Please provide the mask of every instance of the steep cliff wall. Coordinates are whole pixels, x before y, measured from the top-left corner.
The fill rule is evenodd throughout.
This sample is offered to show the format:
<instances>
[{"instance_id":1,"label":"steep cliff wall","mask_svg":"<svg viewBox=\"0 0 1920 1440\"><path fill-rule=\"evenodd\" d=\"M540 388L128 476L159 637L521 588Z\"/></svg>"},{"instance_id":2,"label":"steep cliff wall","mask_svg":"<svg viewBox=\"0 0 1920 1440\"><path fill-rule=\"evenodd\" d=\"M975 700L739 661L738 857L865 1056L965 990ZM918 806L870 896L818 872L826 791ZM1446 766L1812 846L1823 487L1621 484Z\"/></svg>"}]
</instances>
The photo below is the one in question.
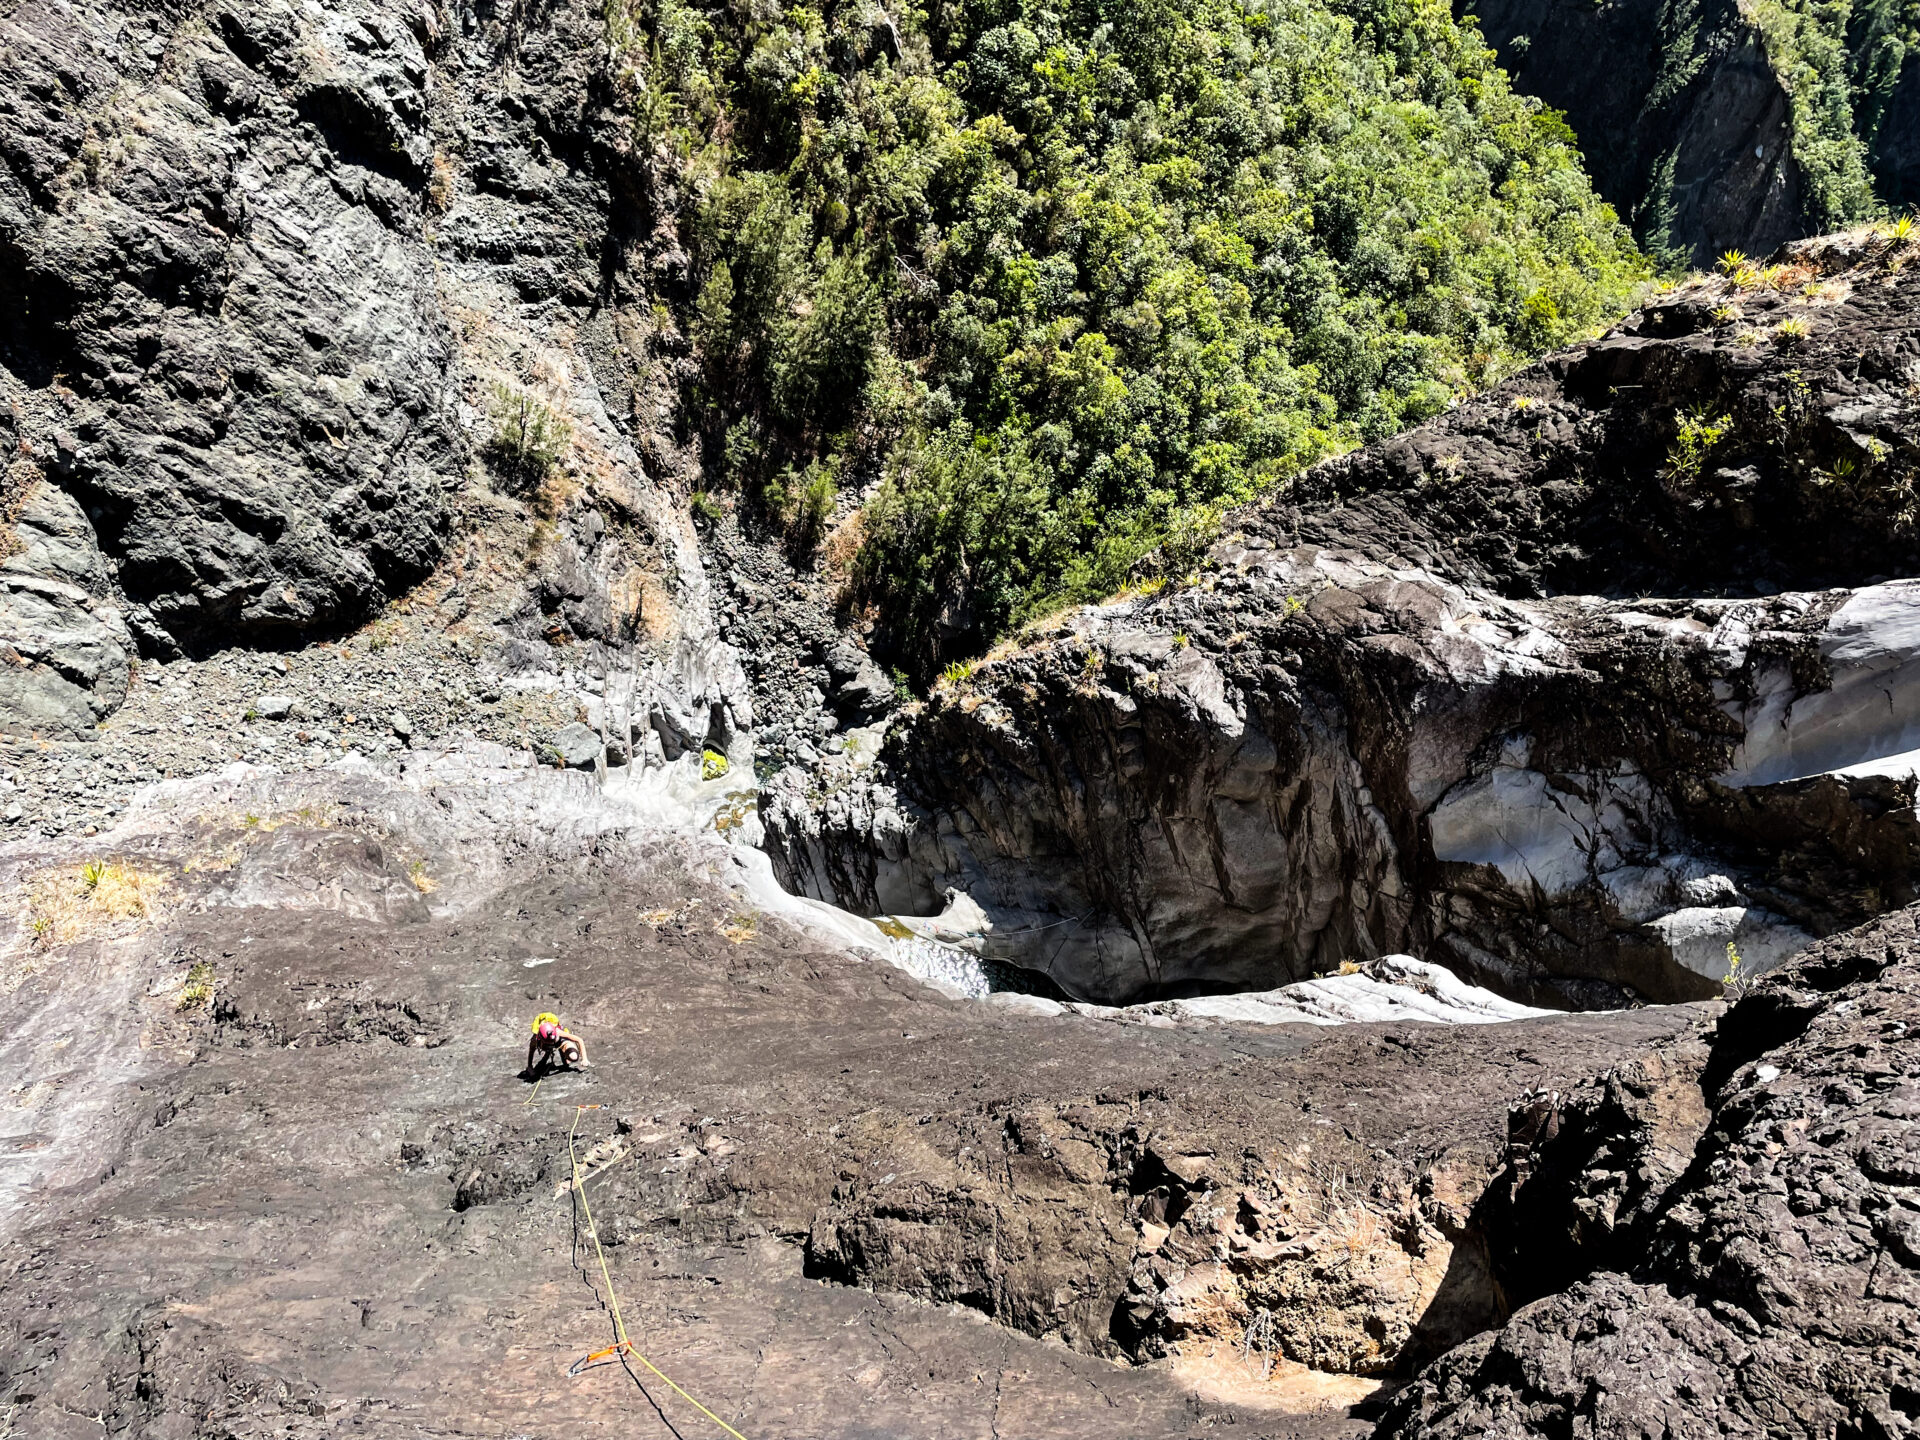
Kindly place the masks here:
<instances>
[{"instance_id":1,"label":"steep cliff wall","mask_svg":"<svg viewBox=\"0 0 1920 1440\"><path fill-rule=\"evenodd\" d=\"M1761 253L1807 233L1799 166L1790 149L1789 99L1732 0L1628 0L1600 7L1578 0L1490 0L1470 7L1519 86L1566 113L1601 191L1654 250L1699 266L1729 247Z\"/></svg>"},{"instance_id":2,"label":"steep cliff wall","mask_svg":"<svg viewBox=\"0 0 1920 1440\"><path fill-rule=\"evenodd\" d=\"M85 737L122 702L134 653L161 661L234 647L290 649L355 631L400 597L418 597L539 686L565 671L592 678L587 717L620 753L732 747L752 717L741 666L719 638L685 495L649 476L634 445L658 378L636 337L649 328L656 265L671 275L678 248L650 162L607 108L603 18L597 5L549 6L535 22L512 7L218 5L146 11L29 2L0 16L0 515L9 525L0 559L0 731Z\"/></svg>"},{"instance_id":3,"label":"steep cliff wall","mask_svg":"<svg viewBox=\"0 0 1920 1440\"><path fill-rule=\"evenodd\" d=\"M1838 16L1772 0L1622 0L1597 6L1582 0L1485 0L1459 7L1475 15L1520 89L1565 112L1601 191L1632 224L1645 245L1675 262L1703 268L1727 248L1763 255L1782 243L1863 219L1878 202L1902 206L1914 198L1913 145L1920 63L1912 58L1911 20L1892 4L1863 4Z\"/></svg>"},{"instance_id":4,"label":"steep cliff wall","mask_svg":"<svg viewBox=\"0 0 1920 1440\"><path fill-rule=\"evenodd\" d=\"M1901 71L1875 138L1874 159L1876 178L1882 193L1891 204L1904 207L1920 206L1920 61L1908 61Z\"/></svg>"}]
</instances>

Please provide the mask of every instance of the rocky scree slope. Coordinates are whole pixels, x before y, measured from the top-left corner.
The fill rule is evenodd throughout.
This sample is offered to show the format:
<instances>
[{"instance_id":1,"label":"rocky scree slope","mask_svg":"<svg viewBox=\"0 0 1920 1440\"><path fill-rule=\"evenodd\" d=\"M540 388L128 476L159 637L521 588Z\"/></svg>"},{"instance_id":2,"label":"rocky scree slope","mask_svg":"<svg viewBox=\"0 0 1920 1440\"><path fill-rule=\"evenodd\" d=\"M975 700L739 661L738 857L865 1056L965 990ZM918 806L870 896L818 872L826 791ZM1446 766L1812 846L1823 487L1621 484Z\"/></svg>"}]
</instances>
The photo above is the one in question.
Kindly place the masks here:
<instances>
[{"instance_id":1,"label":"rocky scree slope","mask_svg":"<svg viewBox=\"0 0 1920 1440\"><path fill-rule=\"evenodd\" d=\"M1746 974L1913 897L1920 584L1888 577L1920 572L1913 483L1920 398L1920 291L1901 245L1857 235L1794 250L1774 266L1675 290L1604 338L1554 357L1425 427L1314 470L1292 491L1231 515L1199 573L1069 613L940 689L892 730L877 762L823 777L789 769L762 792L768 844L789 887L869 913L925 914L960 890L984 911L987 952L1046 974L1073 996L1107 1001L1270 986L1391 950L1424 954L1516 997L1565 1007L1713 995L1738 954Z\"/></svg>"}]
</instances>

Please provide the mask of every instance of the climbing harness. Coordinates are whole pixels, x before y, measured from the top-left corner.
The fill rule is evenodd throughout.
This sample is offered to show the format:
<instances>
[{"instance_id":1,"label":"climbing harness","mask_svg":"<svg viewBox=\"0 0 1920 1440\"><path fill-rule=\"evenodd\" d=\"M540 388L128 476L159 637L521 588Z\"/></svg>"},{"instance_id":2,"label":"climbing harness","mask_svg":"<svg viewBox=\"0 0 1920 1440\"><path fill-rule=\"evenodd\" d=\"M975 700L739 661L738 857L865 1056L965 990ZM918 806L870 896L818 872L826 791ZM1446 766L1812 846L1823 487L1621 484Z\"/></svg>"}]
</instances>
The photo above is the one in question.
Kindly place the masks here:
<instances>
[{"instance_id":1,"label":"climbing harness","mask_svg":"<svg viewBox=\"0 0 1920 1440\"><path fill-rule=\"evenodd\" d=\"M576 1116L568 1134L568 1146L573 1178L572 1193L578 1197L594 1247L614 1326L615 1344L577 1359L568 1369L568 1377L576 1377L588 1370L612 1362L614 1357L629 1356L637 1360L672 1390L735 1440L747 1440L744 1435L702 1404L649 1360L628 1338L607 1264L583 1185L575 1138L581 1115L587 1110L604 1108L598 1104L576 1106Z\"/></svg>"}]
</instances>

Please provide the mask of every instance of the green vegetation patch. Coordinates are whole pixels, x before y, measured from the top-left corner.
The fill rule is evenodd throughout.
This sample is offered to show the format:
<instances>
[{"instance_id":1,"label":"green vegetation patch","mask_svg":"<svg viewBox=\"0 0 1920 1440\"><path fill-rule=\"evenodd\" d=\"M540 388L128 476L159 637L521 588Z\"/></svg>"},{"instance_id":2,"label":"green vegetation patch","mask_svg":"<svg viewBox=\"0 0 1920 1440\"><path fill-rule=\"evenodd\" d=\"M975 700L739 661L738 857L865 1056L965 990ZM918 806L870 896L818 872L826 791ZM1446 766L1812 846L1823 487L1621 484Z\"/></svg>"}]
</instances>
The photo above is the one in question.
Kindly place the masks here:
<instances>
[{"instance_id":1,"label":"green vegetation patch","mask_svg":"<svg viewBox=\"0 0 1920 1440\"><path fill-rule=\"evenodd\" d=\"M707 489L736 491L805 549L820 540L847 489L865 496L853 593L881 625L881 645L919 684L1047 605L1111 592L1149 549L1171 539L1177 564L1211 536L1218 514L1323 457L1436 413L1454 398L1623 311L1649 266L1589 184L1561 119L1512 91L1476 32L1456 24L1441 0L1079 0L970 0L923 9L675 0L609 0L605 22L639 149L695 199L682 210L694 281L678 310L655 316L661 333L691 342L700 379L683 392L679 437L699 450Z\"/></svg>"},{"instance_id":2,"label":"green vegetation patch","mask_svg":"<svg viewBox=\"0 0 1920 1440\"><path fill-rule=\"evenodd\" d=\"M200 961L192 965L176 1002L176 1010L186 1011L204 1007L211 1001L215 987L215 971L210 962Z\"/></svg>"},{"instance_id":3,"label":"green vegetation patch","mask_svg":"<svg viewBox=\"0 0 1920 1440\"><path fill-rule=\"evenodd\" d=\"M1850 55L1845 38L1852 0L1748 0L1747 12L1763 35L1769 62L1789 94L1792 151L1801 168L1808 214L1818 230L1835 230L1877 212L1878 207L1868 170L1867 139L1855 131L1855 73L1871 88L1880 83L1869 73L1886 59L1885 47L1870 43L1859 57Z\"/></svg>"},{"instance_id":4,"label":"green vegetation patch","mask_svg":"<svg viewBox=\"0 0 1920 1440\"><path fill-rule=\"evenodd\" d=\"M1920 53L1920 11L1908 0L1854 0L1849 4L1828 2L1824 9L1830 24L1844 25L1847 71L1854 129L1866 147L1881 199L1893 204L1920 204L1920 194L1902 191L1882 142L1884 123L1893 94L1905 66Z\"/></svg>"}]
</instances>

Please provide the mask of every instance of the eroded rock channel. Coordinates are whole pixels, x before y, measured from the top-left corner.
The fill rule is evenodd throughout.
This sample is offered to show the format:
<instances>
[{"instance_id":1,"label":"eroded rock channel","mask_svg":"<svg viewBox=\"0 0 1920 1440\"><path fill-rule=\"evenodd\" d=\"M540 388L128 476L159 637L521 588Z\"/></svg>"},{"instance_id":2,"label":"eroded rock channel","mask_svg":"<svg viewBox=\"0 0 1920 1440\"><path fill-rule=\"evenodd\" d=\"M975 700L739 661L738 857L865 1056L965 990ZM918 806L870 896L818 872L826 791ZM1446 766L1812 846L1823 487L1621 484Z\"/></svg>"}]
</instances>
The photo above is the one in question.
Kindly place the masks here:
<instances>
[{"instance_id":1,"label":"eroded rock channel","mask_svg":"<svg viewBox=\"0 0 1920 1440\"><path fill-rule=\"evenodd\" d=\"M667 835L585 776L513 764L427 756L406 775L241 773L169 786L112 835L113 884L138 886L147 912L62 911L57 945L10 939L5 1052L18 1081L8 1094L0 1367L15 1428L31 1435L631 1434L646 1402L619 1370L568 1380L567 1365L606 1343L609 1321L572 1188L571 1139L623 1307L647 1354L747 1434L1202 1435L1226 1424L1278 1435L1431 1435L1565 1433L1571 1417L1596 1415L1606 1432L1834 1434L1901 1410L1913 1388L1909 1215L1915 913L1907 909L1822 943L1738 1000L1471 1024L1247 1025L1192 1016L1139 1024L949 999L867 952L738 906L736 853L718 836ZM534 1009L557 1009L593 1041L593 1067L530 1086L511 1077ZM14 847L4 881L31 889L61 873L61 856Z\"/></svg>"},{"instance_id":2,"label":"eroded rock channel","mask_svg":"<svg viewBox=\"0 0 1920 1440\"><path fill-rule=\"evenodd\" d=\"M1351 1433L1347 1409L1415 1358L1437 1355L1506 1316L1506 1281L1477 1216L1504 1161L1513 1097L1574 1090L1581 1077L1651 1046L1686 1045L1714 1011L1685 1007L1474 1026L1124 1024L955 1001L769 915L743 932L725 842L662 838L582 776L445 759L397 786L371 776L237 777L183 785L138 811L114 847L149 883L156 919L74 926L58 949L33 948L7 1004L12 1090L4 1197L8 1304L0 1345L8 1402L33 1435L217 1433L633 1433L626 1380L568 1383L566 1365L606 1341L569 1188L568 1133L577 1124L598 1225L628 1314L656 1359L750 1434L1187 1434L1238 1418L1286 1433ZM592 1040L592 1069L529 1086L513 1080L528 1010L557 1009ZM51 856L14 853L12 880L41 874ZM421 856L448 880L426 896L413 881ZM1264 1316L1251 1367L1237 1347L1248 1321Z\"/></svg>"},{"instance_id":3,"label":"eroded rock channel","mask_svg":"<svg viewBox=\"0 0 1920 1440\"><path fill-rule=\"evenodd\" d=\"M1394 950L1427 955L1520 1000L1571 1008L1710 997L1732 969L1758 974L1811 942L1912 898L1920 711L1920 587L1910 491L1920 339L1906 307L1914 281L1838 242L1793 252L1833 296L1815 336L1759 346L1723 284L1706 281L1412 433L1314 471L1289 495L1230 514L1199 570L1063 616L944 686L892 731L875 765L778 778L762 805L777 866L793 888L861 910L924 914L959 890L980 908L988 953L1045 974L1072 996L1105 1002L1268 987Z\"/></svg>"}]
</instances>

